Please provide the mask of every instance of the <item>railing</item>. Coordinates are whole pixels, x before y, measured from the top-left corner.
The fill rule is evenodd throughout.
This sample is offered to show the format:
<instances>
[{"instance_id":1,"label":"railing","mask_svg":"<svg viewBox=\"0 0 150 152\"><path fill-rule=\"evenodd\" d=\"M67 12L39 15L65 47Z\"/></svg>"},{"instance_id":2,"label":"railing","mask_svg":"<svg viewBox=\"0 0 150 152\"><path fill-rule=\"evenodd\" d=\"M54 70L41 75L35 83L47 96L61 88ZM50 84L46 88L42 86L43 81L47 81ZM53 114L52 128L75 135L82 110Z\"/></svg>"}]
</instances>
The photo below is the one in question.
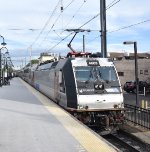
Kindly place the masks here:
<instances>
[{"instance_id":1,"label":"railing","mask_svg":"<svg viewBox=\"0 0 150 152\"><path fill-rule=\"evenodd\" d=\"M141 126L145 128L150 129L150 110L138 107L131 105L125 104L125 108L127 109L125 113L126 120L131 122L137 125Z\"/></svg>"}]
</instances>

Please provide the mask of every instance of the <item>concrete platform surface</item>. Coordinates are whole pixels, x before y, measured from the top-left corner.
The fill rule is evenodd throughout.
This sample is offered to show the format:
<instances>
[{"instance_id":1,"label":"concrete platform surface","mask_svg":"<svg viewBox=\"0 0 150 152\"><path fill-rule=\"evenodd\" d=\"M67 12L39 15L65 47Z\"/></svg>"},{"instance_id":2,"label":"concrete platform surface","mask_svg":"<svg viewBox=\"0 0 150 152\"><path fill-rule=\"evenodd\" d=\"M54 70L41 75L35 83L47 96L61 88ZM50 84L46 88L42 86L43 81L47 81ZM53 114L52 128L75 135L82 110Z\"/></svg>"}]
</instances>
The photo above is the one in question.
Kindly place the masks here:
<instances>
[{"instance_id":1,"label":"concrete platform surface","mask_svg":"<svg viewBox=\"0 0 150 152\"><path fill-rule=\"evenodd\" d=\"M12 78L10 86L3 86L0 90L0 152L88 152L114 152L118 150L111 145L102 138L73 118L69 114L52 102L46 97L41 94L33 88L19 78Z\"/></svg>"}]
</instances>

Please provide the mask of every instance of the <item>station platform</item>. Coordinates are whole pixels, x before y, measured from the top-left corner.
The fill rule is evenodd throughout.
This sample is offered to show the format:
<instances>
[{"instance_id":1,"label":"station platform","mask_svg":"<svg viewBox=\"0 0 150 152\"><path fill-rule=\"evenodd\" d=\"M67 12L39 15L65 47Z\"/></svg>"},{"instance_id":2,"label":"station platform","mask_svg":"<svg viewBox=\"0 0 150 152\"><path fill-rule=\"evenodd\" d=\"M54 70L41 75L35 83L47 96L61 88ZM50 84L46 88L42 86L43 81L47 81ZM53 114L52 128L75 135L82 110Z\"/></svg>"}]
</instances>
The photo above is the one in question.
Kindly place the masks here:
<instances>
[{"instance_id":1,"label":"station platform","mask_svg":"<svg viewBox=\"0 0 150 152\"><path fill-rule=\"evenodd\" d=\"M49 99L40 93L30 86L24 81L17 77L12 79L9 86L4 86L0 88L0 152L115 152L119 150L99 136L91 130L74 118L69 114L54 103Z\"/></svg>"}]
</instances>

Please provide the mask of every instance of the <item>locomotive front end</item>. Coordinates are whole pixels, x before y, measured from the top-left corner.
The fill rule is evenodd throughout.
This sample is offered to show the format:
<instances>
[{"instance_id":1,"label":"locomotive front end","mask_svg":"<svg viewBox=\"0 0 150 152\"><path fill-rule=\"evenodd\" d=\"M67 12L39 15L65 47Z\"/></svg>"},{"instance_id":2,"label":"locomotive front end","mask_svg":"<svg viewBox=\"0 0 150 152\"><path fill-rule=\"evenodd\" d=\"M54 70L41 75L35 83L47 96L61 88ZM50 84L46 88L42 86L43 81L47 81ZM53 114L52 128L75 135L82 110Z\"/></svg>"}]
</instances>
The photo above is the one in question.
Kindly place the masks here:
<instances>
[{"instance_id":1,"label":"locomotive front end","mask_svg":"<svg viewBox=\"0 0 150 152\"><path fill-rule=\"evenodd\" d=\"M79 59L73 60L73 67L76 86L77 98L77 102L78 107L77 108L79 112L80 118L82 117L83 122L88 123L91 125L98 126L106 129L114 128L114 125L123 123L124 116L123 113L124 108L123 99L123 95L120 83L114 64L107 59L105 58L90 58L86 59L82 58L83 59ZM83 113L83 117L81 116Z\"/></svg>"}]
</instances>

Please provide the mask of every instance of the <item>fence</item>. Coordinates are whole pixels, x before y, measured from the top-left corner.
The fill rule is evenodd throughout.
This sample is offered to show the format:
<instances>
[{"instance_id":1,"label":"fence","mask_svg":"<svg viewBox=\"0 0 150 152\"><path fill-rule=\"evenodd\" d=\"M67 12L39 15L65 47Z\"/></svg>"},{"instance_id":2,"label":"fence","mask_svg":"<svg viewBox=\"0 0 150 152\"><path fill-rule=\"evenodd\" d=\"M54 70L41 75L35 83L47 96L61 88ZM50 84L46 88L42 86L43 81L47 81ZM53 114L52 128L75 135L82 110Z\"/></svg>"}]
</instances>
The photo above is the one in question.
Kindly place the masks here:
<instances>
[{"instance_id":1,"label":"fence","mask_svg":"<svg viewBox=\"0 0 150 152\"><path fill-rule=\"evenodd\" d=\"M141 126L145 128L150 129L150 110L138 107L131 105L125 104L125 108L127 109L125 113L126 119L126 120L131 122L137 125Z\"/></svg>"}]
</instances>

